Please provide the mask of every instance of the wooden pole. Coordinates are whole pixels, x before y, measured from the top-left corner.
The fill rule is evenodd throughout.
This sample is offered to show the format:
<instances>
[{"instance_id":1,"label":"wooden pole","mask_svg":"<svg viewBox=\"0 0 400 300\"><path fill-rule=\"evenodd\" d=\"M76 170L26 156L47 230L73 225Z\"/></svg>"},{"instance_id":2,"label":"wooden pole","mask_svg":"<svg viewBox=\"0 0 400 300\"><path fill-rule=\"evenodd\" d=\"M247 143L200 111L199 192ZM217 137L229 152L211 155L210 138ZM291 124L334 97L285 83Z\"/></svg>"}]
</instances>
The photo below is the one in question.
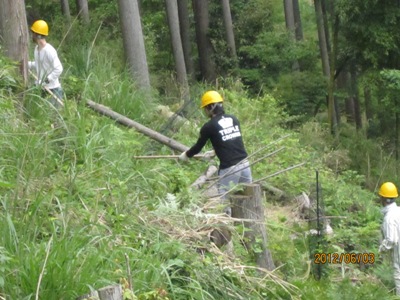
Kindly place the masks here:
<instances>
[{"instance_id":1,"label":"wooden pole","mask_svg":"<svg viewBox=\"0 0 400 300\"><path fill-rule=\"evenodd\" d=\"M147 156L133 156L134 159L178 159L179 157L179 155L151 155ZM204 158L204 155L202 154L198 154L200 155L194 155L193 158Z\"/></svg>"},{"instance_id":2,"label":"wooden pole","mask_svg":"<svg viewBox=\"0 0 400 300\"><path fill-rule=\"evenodd\" d=\"M62 106L64 106L64 105L63 101L48 88L46 86L42 86L45 90L46 91ZM38 79L36 75L31 71L29 69L29 73L33 76L36 81L38 81Z\"/></svg>"},{"instance_id":3,"label":"wooden pole","mask_svg":"<svg viewBox=\"0 0 400 300\"><path fill-rule=\"evenodd\" d=\"M246 221L236 221L235 225L243 224L245 228L244 233L244 244L249 252L253 253L256 259L256 262L259 267L272 271L275 267L272 256L267 246L268 241L265 224L264 208L262 198L261 188L259 184L246 184L243 191L230 197L232 213L232 218L239 219L246 219Z\"/></svg>"},{"instance_id":4,"label":"wooden pole","mask_svg":"<svg viewBox=\"0 0 400 300\"><path fill-rule=\"evenodd\" d=\"M169 147L174 150L178 151L183 152L189 149L188 147L149 128L122 115L114 111L107 107L87 99L87 105L92 109L101 114L109 117L113 119L117 122L130 128L134 128L141 133Z\"/></svg>"}]
</instances>

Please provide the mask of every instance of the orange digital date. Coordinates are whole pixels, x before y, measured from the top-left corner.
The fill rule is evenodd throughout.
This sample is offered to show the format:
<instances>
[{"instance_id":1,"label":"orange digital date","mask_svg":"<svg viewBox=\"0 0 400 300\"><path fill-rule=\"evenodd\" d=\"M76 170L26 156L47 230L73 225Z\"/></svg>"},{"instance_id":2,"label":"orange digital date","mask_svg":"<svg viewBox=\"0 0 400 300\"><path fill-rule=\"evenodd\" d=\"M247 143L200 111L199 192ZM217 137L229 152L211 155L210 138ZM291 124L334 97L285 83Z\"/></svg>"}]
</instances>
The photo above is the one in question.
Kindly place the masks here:
<instances>
[{"instance_id":1,"label":"orange digital date","mask_svg":"<svg viewBox=\"0 0 400 300\"><path fill-rule=\"evenodd\" d=\"M375 253L314 253L314 263L317 264L343 264L341 263L348 264L361 264L359 263L368 264L374 264L375 260Z\"/></svg>"}]
</instances>

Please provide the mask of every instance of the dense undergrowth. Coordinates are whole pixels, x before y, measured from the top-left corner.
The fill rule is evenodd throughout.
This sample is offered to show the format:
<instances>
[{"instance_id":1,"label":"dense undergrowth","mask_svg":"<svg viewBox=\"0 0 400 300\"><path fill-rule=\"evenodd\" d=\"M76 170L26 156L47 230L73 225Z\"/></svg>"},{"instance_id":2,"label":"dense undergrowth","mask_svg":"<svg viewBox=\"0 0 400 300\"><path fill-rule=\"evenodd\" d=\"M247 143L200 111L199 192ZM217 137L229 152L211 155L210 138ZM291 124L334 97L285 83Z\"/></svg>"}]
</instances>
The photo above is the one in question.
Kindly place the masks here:
<instances>
[{"instance_id":1,"label":"dense undergrowth","mask_svg":"<svg viewBox=\"0 0 400 300\"><path fill-rule=\"evenodd\" d=\"M95 99L153 129L161 129L167 123L154 110L155 104L165 104L165 99L154 96L150 102L137 93L123 73L114 75L107 65L95 72L95 67L81 86L81 98L69 97L65 102L65 108L58 114L34 88L21 95L10 64L4 61L0 84L0 137L1 141L0 172L0 299L73 299L90 291L117 282L124 284L127 299L272 299L390 299L393 286L388 258L378 256L377 249L379 237L380 212L372 186L390 178L381 174L394 174L395 164L380 148L349 128L344 131L340 143L333 141L325 124L311 120L295 130L287 128L292 120L278 106L273 97L249 98L239 83L223 82L226 111L237 115L242 123L245 143L250 154L263 149L252 161L270 152L283 148L280 152L254 165L253 178L260 179L296 164L306 163L300 167L261 181L281 189L287 195L285 203L266 195L266 224L271 252L277 268L274 272L257 273L252 258L238 242L238 227L234 240L234 259L207 240L207 230L225 220L214 214L219 211L200 193L187 187L205 170L207 163L198 161L182 164L175 160L134 160L133 155L158 154L173 154L171 150L130 129L116 125L113 121L98 115L85 106L85 99ZM316 199L316 170L321 187L319 196L334 231L320 246L319 251L325 253L372 253L375 257L374 264L325 264L321 266L321 279L317 280L314 258L310 253L309 226L302 216L293 197L305 192ZM188 124L166 127L166 134L188 146L196 140L199 127L206 118L195 108ZM197 99L203 87L198 87L192 98ZM209 249L202 255L197 249ZM127 289L130 280L134 288Z\"/></svg>"}]
</instances>

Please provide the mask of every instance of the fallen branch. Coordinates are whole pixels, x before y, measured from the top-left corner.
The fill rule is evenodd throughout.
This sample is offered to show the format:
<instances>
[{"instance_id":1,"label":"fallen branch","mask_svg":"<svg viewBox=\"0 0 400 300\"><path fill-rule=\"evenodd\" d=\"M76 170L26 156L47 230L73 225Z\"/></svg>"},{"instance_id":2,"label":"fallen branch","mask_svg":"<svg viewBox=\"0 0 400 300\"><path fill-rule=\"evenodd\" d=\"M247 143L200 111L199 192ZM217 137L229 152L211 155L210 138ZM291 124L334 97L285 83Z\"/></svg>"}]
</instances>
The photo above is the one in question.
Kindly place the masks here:
<instances>
[{"instance_id":1,"label":"fallen branch","mask_svg":"<svg viewBox=\"0 0 400 300\"><path fill-rule=\"evenodd\" d=\"M107 107L87 99L87 105L92 109L101 114L109 117L113 119L117 122L130 128L134 128L139 132L167 146L174 150L178 151L183 152L189 149L188 147L151 129L122 115L114 111Z\"/></svg>"}]
</instances>

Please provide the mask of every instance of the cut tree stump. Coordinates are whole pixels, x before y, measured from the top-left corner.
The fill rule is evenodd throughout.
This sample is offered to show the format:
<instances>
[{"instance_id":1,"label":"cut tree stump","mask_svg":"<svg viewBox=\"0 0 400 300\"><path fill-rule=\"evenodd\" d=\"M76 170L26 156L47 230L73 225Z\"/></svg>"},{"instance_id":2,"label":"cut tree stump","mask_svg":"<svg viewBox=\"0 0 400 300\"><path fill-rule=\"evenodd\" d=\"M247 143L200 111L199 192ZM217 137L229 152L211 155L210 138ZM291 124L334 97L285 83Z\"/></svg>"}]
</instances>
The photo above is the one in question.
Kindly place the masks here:
<instances>
[{"instance_id":1,"label":"cut tree stump","mask_svg":"<svg viewBox=\"0 0 400 300\"><path fill-rule=\"evenodd\" d=\"M114 285L107 286L98 290L98 292L100 300L123 300L123 295L122 286L118 284Z\"/></svg>"},{"instance_id":2,"label":"cut tree stump","mask_svg":"<svg viewBox=\"0 0 400 300\"><path fill-rule=\"evenodd\" d=\"M247 220L245 221L235 221L235 226L242 224L244 225L244 243L247 249L255 255L257 266L272 271L275 267L272 256L267 246L268 244L268 240L265 225L264 205L263 204L261 188L259 184L246 184L243 191L230 196L232 214L232 218Z\"/></svg>"},{"instance_id":3,"label":"cut tree stump","mask_svg":"<svg viewBox=\"0 0 400 300\"><path fill-rule=\"evenodd\" d=\"M76 300L100 300L98 293L96 290L94 290L87 294L77 297Z\"/></svg>"},{"instance_id":4,"label":"cut tree stump","mask_svg":"<svg viewBox=\"0 0 400 300\"><path fill-rule=\"evenodd\" d=\"M118 284L114 284L116 285L111 285L101 288L96 291L92 291L89 293L78 297L76 300L123 300L123 293L122 286Z\"/></svg>"}]
</instances>

